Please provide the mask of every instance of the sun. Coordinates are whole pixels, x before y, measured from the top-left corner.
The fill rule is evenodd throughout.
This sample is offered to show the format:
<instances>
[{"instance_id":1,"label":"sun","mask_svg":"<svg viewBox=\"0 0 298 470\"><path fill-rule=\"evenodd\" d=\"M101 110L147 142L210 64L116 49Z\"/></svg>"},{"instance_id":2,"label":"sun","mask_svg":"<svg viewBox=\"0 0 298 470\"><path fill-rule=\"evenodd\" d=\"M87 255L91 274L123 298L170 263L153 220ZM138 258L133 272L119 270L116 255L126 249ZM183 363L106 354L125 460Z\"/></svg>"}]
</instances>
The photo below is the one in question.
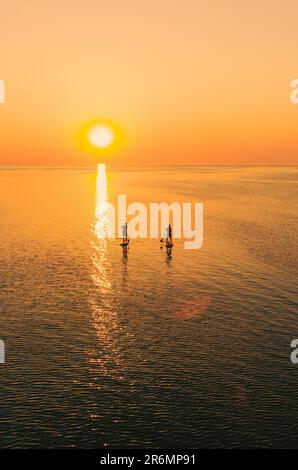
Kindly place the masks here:
<instances>
[{"instance_id":1,"label":"sun","mask_svg":"<svg viewBox=\"0 0 298 470\"><path fill-rule=\"evenodd\" d=\"M113 129L107 125L103 124L99 124L94 126L89 130L88 137L89 142L93 145L98 148L106 148L110 146L113 142L115 138L115 135Z\"/></svg>"},{"instance_id":2,"label":"sun","mask_svg":"<svg viewBox=\"0 0 298 470\"><path fill-rule=\"evenodd\" d=\"M111 121L107 119L94 119L86 123L79 131L78 138L80 146L86 153L94 155L101 158L106 156L115 155L116 151L123 145L124 138L122 129Z\"/></svg>"}]
</instances>

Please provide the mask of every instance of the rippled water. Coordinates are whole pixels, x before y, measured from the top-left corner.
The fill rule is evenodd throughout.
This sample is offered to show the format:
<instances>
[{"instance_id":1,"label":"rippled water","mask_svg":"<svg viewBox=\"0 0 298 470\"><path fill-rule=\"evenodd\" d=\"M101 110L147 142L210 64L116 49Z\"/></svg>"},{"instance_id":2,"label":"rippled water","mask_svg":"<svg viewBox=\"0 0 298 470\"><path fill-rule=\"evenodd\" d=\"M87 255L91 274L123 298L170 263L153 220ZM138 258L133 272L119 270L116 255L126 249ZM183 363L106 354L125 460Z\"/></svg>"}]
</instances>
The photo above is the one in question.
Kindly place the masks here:
<instances>
[{"instance_id":1,"label":"rippled water","mask_svg":"<svg viewBox=\"0 0 298 470\"><path fill-rule=\"evenodd\" d=\"M6 365L0 365L0 447L7 447L162 447L298 446L298 367L290 363L290 342L298 336L297 305L297 168L193 168L107 171L107 198L113 201L118 193L126 193L129 201L204 202L204 246L199 250L184 250L182 241L176 241L172 259L168 260L155 240L133 240L128 257L123 259L118 240L106 240L98 238L98 227L104 215L97 209L100 190L95 170L71 170L2 168L0 172L0 240L1 244L0 283L1 337L6 344Z\"/></svg>"}]
</instances>

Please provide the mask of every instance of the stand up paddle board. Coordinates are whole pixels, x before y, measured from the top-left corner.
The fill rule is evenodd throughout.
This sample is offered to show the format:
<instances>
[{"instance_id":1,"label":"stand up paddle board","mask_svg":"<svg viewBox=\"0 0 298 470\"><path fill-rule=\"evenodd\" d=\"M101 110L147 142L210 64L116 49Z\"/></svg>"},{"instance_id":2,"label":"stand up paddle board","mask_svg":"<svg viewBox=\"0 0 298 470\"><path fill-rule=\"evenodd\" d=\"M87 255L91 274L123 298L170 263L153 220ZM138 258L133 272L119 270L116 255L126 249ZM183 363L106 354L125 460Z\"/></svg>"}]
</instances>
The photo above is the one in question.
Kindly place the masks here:
<instances>
[{"instance_id":1,"label":"stand up paddle board","mask_svg":"<svg viewBox=\"0 0 298 470\"><path fill-rule=\"evenodd\" d=\"M171 248L175 245L172 243L164 243L163 245L167 248Z\"/></svg>"}]
</instances>

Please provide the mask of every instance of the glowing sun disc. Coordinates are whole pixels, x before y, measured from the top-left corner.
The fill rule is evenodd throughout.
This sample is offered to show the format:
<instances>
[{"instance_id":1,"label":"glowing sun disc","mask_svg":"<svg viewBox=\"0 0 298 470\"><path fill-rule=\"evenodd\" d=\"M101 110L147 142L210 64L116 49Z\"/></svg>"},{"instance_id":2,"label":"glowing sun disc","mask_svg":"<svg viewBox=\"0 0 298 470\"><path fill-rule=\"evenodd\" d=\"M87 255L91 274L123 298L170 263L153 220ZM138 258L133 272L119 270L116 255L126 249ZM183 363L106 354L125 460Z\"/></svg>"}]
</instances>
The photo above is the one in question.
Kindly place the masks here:
<instances>
[{"instance_id":1,"label":"glowing sun disc","mask_svg":"<svg viewBox=\"0 0 298 470\"><path fill-rule=\"evenodd\" d=\"M99 124L92 127L89 132L88 137L89 142L94 146L98 148L104 148L108 147L113 143L115 136L113 130L108 126L103 124Z\"/></svg>"}]
</instances>

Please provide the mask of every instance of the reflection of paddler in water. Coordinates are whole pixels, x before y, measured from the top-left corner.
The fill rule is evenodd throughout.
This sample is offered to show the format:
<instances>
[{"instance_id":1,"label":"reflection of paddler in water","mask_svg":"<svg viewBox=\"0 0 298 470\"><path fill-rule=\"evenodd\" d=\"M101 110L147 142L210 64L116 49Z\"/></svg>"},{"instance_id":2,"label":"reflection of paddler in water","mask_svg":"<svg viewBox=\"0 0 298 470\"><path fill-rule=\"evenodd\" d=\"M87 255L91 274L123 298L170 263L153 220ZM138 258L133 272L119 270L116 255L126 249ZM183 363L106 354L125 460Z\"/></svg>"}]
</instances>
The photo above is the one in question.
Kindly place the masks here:
<instances>
[{"instance_id":1,"label":"reflection of paddler in water","mask_svg":"<svg viewBox=\"0 0 298 470\"><path fill-rule=\"evenodd\" d=\"M122 261L122 284L121 288L122 292L127 291L128 291L128 258L127 254L123 254Z\"/></svg>"},{"instance_id":2,"label":"reflection of paddler in water","mask_svg":"<svg viewBox=\"0 0 298 470\"><path fill-rule=\"evenodd\" d=\"M126 257L128 251L129 245L128 233L127 228L127 223L126 221L122 227L122 243L119 245L121 245L123 249L123 253Z\"/></svg>"},{"instance_id":3,"label":"reflection of paddler in water","mask_svg":"<svg viewBox=\"0 0 298 470\"><path fill-rule=\"evenodd\" d=\"M166 248L167 255L170 256L171 256L173 245L174 247L172 240L172 228L170 224L169 225L166 230L166 240L164 241L163 237L160 241ZM162 250L162 245L161 248Z\"/></svg>"}]
</instances>

